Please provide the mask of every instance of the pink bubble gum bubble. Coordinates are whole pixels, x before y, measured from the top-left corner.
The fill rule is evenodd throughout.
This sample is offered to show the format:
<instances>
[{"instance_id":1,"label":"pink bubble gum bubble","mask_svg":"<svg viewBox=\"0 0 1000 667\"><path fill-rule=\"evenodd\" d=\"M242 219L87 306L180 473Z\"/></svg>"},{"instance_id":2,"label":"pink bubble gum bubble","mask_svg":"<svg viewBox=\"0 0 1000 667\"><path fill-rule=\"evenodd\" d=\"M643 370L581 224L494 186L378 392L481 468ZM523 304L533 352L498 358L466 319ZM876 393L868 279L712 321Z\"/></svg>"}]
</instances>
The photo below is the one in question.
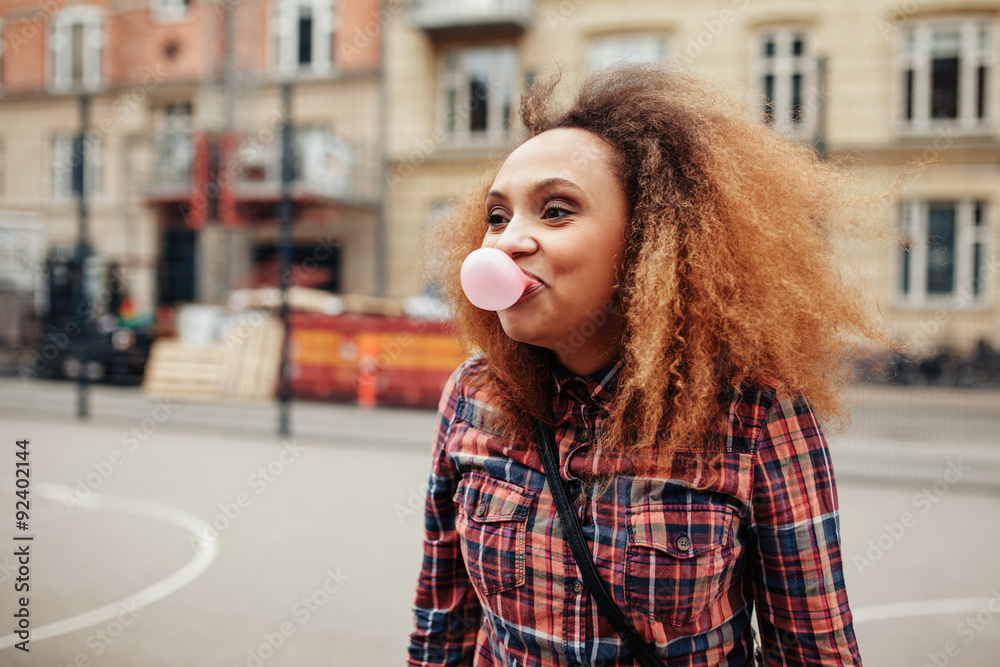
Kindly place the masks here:
<instances>
[{"instance_id":1,"label":"pink bubble gum bubble","mask_svg":"<svg viewBox=\"0 0 1000 667\"><path fill-rule=\"evenodd\" d=\"M481 309L495 311L508 308L518 301L531 281L517 266L513 260L504 252L495 248L479 248L468 255L461 268L460 278L464 292L472 304Z\"/></svg>"}]
</instances>

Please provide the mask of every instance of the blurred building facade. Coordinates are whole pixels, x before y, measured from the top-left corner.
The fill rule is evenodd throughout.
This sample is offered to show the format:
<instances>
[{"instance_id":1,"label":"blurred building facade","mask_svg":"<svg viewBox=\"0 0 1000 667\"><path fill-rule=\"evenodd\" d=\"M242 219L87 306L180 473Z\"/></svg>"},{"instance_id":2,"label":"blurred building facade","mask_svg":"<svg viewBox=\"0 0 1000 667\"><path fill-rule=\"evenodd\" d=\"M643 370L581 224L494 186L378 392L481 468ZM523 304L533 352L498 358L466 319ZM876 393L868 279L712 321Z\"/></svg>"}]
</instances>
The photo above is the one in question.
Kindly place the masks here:
<instances>
[{"instance_id":1,"label":"blurred building facade","mask_svg":"<svg viewBox=\"0 0 1000 667\"><path fill-rule=\"evenodd\" d=\"M88 177L92 244L98 256L124 267L137 309L151 311L158 304L223 300L231 287L275 283L282 81L290 81L297 149L293 241L298 283L337 291L407 297L429 289L419 270L425 235L442 211L500 161L518 132L510 113L530 81L560 66L568 83L592 68L624 59L675 62L735 88L757 90L763 121L796 140L812 143L835 158L855 155L864 178L888 185L911 159L928 163L873 212L872 224L898 225L914 240L910 252L890 243L858 249L859 263L901 340L969 349L981 338L1000 346L997 263L1000 163L997 2L984 0L715 0L699 3L652 0L121 0L112 1L0 0L0 210L40 218L50 247L71 247L77 240L76 204L71 193L72 138L80 126L80 94L89 94Z\"/></svg>"},{"instance_id":2,"label":"blurred building facade","mask_svg":"<svg viewBox=\"0 0 1000 667\"><path fill-rule=\"evenodd\" d=\"M178 0L67 2L60 0L1 0L0 5L0 211L40 215L51 250L72 248L78 240L78 209L72 189L72 161L84 154L90 243L99 266L120 266L135 309L150 314L157 305L224 301L231 287L277 284L277 213L281 168L282 83L290 82L295 153L292 198L297 219L292 236L297 283L362 293L375 291L374 247L378 210L380 139L377 115L380 67L379 42L364 33L377 25L377 0L229 0L203 3ZM85 121L87 129L82 151L72 141ZM81 120L81 96L88 98L87 121Z\"/></svg>"},{"instance_id":3,"label":"blurred building facade","mask_svg":"<svg viewBox=\"0 0 1000 667\"><path fill-rule=\"evenodd\" d=\"M915 244L908 253L889 241L857 249L859 265L901 341L969 350L982 338L997 347L1000 341L996 253L998 236L996 209L1000 199L1000 136L998 130L997 22L1000 4L981 0L824 0L806 3L783 0L718 0L696 3L631 0L417 0L397 7L402 18L389 25L385 63L389 98L388 189L389 286L400 295L415 290L412 249L448 202L478 184L482 175L502 157L512 132L508 114L531 79L559 68L570 82L591 68L622 60L648 60L680 63L700 75L757 92L762 121L794 139L812 143L835 159L850 155L861 176L887 190L907 161L925 161L896 194L871 210L872 224L898 225Z\"/></svg>"}]
</instances>

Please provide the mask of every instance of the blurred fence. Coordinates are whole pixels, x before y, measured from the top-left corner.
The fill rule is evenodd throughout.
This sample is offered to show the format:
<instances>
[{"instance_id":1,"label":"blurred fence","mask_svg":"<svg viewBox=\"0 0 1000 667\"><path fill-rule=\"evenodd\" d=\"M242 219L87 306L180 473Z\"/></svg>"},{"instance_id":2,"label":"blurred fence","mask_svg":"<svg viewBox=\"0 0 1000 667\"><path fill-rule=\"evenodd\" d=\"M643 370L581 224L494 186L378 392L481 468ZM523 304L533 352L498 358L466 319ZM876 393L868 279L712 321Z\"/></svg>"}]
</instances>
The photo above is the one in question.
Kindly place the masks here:
<instances>
[{"instance_id":1,"label":"blurred fence","mask_svg":"<svg viewBox=\"0 0 1000 667\"><path fill-rule=\"evenodd\" d=\"M151 395L138 387L146 368L150 337L142 328L111 325L109 313L98 314L93 325L82 332L70 326L56 327L51 318L38 322L25 315L15 336L9 320L15 308L4 309L5 335L0 350L0 418L75 420L84 392L89 421L122 425L122 439L146 439L162 428L194 429L200 432L264 434L278 432L282 408L271 390L265 398L250 399L210 392ZM300 312L292 314L292 399L288 406L292 436L322 442L430 448L410 425L413 419L432 419L436 398L451 368L458 364L462 354L442 323L426 319L367 315L345 317ZM847 397L852 419L845 431L825 428L839 477L933 485L959 469L962 487L1000 493L1000 393L987 366L961 366L942 357L916 361L896 360L889 366L861 365L870 380L854 384ZM88 345L88 383L83 389L78 382L77 345ZM34 305L9 293L0 297L29 313ZM198 371L186 370L186 387L198 386ZM193 368L196 355L187 355L185 369ZM366 376L372 383L369 401L364 392ZM252 318L232 319L245 324Z\"/></svg>"}]
</instances>

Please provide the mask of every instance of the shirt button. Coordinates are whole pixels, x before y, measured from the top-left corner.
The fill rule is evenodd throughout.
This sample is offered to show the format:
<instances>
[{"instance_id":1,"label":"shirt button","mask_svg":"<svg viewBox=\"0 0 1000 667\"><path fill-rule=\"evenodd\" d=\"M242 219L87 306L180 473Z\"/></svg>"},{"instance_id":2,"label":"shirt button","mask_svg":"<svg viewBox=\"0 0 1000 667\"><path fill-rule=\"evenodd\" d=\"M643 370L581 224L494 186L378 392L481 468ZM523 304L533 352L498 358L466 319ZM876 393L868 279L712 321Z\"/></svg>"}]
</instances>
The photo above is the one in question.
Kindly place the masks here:
<instances>
[{"instance_id":1,"label":"shirt button","mask_svg":"<svg viewBox=\"0 0 1000 667\"><path fill-rule=\"evenodd\" d=\"M585 430L581 430L578 435L578 440L582 443L588 443L590 440L590 435L589 431Z\"/></svg>"},{"instance_id":2,"label":"shirt button","mask_svg":"<svg viewBox=\"0 0 1000 667\"><path fill-rule=\"evenodd\" d=\"M678 550L685 552L689 551L691 547L691 543L689 537L686 535L682 535L676 539L676 543L675 543Z\"/></svg>"},{"instance_id":3,"label":"shirt button","mask_svg":"<svg viewBox=\"0 0 1000 667\"><path fill-rule=\"evenodd\" d=\"M487 508L486 503L480 503L477 507L475 511L476 516L481 517L486 514Z\"/></svg>"},{"instance_id":4,"label":"shirt button","mask_svg":"<svg viewBox=\"0 0 1000 667\"><path fill-rule=\"evenodd\" d=\"M584 585L582 581L578 579L575 579L572 585L573 591L577 593L581 593L584 589Z\"/></svg>"},{"instance_id":5,"label":"shirt button","mask_svg":"<svg viewBox=\"0 0 1000 667\"><path fill-rule=\"evenodd\" d=\"M577 502L581 507L585 505L587 499L585 494L584 493L580 493L577 498Z\"/></svg>"}]
</instances>

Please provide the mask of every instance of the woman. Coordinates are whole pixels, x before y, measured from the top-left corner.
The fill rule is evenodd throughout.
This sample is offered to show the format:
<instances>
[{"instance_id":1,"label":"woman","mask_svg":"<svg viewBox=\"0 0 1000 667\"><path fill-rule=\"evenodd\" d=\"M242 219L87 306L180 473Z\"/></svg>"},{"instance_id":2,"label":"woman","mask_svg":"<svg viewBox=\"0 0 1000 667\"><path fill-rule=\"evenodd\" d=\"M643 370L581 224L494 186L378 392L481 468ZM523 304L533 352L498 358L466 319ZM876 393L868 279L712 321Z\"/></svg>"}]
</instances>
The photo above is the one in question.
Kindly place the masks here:
<instances>
[{"instance_id":1,"label":"woman","mask_svg":"<svg viewBox=\"0 0 1000 667\"><path fill-rule=\"evenodd\" d=\"M601 580L636 630L668 665L743 665L753 662L751 617L756 607L765 664L861 665L843 578L835 479L816 414L841 415L837 387L845 378L846 336L859 333L889 344L856 289L841 280L828 235L838 224L839 176L808 150L780 139L749 113L740 114L713 90L676 72L648 66L627 66L592 75L568 110L555 110L554 83L533 88L522 102L520 118L533 136L510 153L487 187L465 198L440 237L445 256L441 280L466 343L479 352L455 371L442 396L426 509L425 556L416 594L416 628L411 637L409 665L636 665L635 659L591 597L565 539L535 441L536 424L554 430L561 478L568 491ZM463 258L479 246L500 248L532 279L518 303L497 313L479 310L465 300L457 279Z\"/></svg>"}]
</instances>

